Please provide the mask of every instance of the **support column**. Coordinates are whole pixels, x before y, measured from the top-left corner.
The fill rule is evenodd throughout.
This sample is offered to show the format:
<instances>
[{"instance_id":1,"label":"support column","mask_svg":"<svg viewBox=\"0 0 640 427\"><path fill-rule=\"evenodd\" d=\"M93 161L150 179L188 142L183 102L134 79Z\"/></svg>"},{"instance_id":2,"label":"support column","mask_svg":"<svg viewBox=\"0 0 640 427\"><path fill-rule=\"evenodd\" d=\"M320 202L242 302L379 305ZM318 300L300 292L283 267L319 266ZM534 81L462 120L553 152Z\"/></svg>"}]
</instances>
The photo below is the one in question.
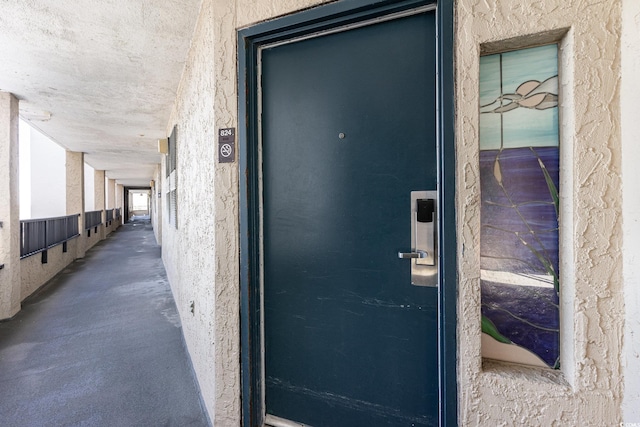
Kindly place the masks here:
<instances>
[{"instance_id":1,"label":"support column","mask_svg":"<svg viewBox=\"0 0 640 427\"><path fill-rule=\"evenodd\" d=\"M107 210L112 212L112 222L113 220L112 226L115 222L115 228L112 229L117 228L117 223L115 217L115 193L116 182L115 179L108 179L107 182Z\"/></svg>"},{"instance_id":2,"label":"support column","mask_svg":"<svg viewBox=\"0 0 640 427\"><path fill-rule=\"evenodd\" d=\"M116 184L116 208L121 210L120 211L121 216L120 219L120 224L124 224L124 221L123 217L124 213L123 204L123 200L124 186L120 184Z\"/></svg>"},{"instance_id":3,"label":"support column","mask_svg":"<svg viewBox=\"0 0 640 427\"><path fill-rule=\"evenodd\" d=\"M105 210L105 170L94 170L94 209L102 211L102 220L103 226L99 228L100 232L100 238L101 240L105 238L106 217Z\"/></svg>"},{"instance_id":4,"label":"support column","mask_svg":"<svg viewBox=\"0 0 640 427\"><path fill-rule=\"evenodd\" d=\"M10 93L0 92L0 201L0 262L0 315L0 320L12 317L20 310L21 279L20 264L20 231L19 208L19 169L18 134L19 122L18 118L19 110L18 100Z\"/></svg>"},{"instance_id":5,"label":"support column","mask_svg":"<svg viewBox=\"0 0 640 427\"><path fill-rule=\"evenodd\" d=\"M78 152L66 151L66 161L65 165L66 171L66 211L67 215L78 215L79 226L78 230L81 236L78 238L76 258L84 258L86 250L86 246L85 242L86 238L84 234L85 216L84 205L85 207L84 180L84 153Z\"/></svg>"},{"instance_id":6,"label":"support column","mask_svg":"<svg viewBox=\"0 0 640 427\"><path fill-rule=\"evenodd\" d=\"M133 206L133 193L129 190L125 195L126 200L125 201L125 213L126 221L128 222L132 216Z\"/></svg>"},{"instance_id":7,"label":"support column","mask_svg":"<svg viewBox=\"0 0 640 427\"><path fill-rule=\"evenodd\" d=\"M107 209L113 209L116 207L115 202L116 198L115 195L115 191L116 183L115 179L108 179L108 183L107 187L108 187Z\"/></svg>"}]
</instances>

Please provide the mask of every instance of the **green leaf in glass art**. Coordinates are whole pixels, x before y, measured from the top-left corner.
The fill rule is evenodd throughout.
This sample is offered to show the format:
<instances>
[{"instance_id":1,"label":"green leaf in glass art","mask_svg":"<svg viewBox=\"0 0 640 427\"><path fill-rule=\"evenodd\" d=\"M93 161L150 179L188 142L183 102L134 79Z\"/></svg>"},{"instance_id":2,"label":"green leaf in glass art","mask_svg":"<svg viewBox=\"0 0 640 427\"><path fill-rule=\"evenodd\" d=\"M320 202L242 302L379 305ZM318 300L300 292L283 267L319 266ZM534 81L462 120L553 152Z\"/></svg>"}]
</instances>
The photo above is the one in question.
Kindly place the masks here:
<instances>
[{"instance_id":1,"label":"green leaf in glass art","mask_svg":"<svg viewBox=\"0 0 640 427\"><path fill-rule=\"evenodd\" d=\"M507 344L511 344L511 341L500 333L497 329L495 325L489 318L482 314L481 321L481 328L482 332L487 334L498 341Z\"/></svg>"}]
</instances>

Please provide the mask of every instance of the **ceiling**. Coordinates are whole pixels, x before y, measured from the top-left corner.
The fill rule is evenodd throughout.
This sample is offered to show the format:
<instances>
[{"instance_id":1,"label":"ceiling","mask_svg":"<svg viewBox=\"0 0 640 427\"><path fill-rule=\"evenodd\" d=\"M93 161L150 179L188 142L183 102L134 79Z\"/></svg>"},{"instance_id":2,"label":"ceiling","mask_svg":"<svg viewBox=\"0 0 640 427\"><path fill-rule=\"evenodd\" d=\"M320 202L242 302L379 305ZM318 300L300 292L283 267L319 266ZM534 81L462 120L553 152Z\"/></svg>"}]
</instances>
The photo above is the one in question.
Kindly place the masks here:
<instances>
[{"instance_id":1,"label":"ceiling","mask_svg":"<svg viewBox=\"0 0 640 427\"><path fill-rule=\"evenodd\" d=\"M20 116L67 150L85 152L85 161L95 169L105 170L108 177L126 186L148 186L160 157L157 148L157 139L166 137L166 129L200 8L201 0L1 0L0 5L0 91L11 92L20 100Z\"/></svg>"}]
</instances>

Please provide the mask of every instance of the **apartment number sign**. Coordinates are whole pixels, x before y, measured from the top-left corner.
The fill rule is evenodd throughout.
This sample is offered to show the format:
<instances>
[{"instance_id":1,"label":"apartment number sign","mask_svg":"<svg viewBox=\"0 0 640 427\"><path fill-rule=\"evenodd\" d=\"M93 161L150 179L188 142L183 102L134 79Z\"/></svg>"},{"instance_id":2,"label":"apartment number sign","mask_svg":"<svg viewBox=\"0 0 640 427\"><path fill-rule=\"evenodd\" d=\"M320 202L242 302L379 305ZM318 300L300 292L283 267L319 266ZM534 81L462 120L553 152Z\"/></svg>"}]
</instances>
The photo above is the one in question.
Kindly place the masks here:
<instances>
[{"instance_id":1,"label":"apartment number sign","mask_svg":"<svg viewBox=\"0 0 640 427\"><path fill-rule=\"evenodd\" d=\"M235 128L220 128L218 134L219 138L218 143L218 155L219 163L231 163L235 161Z\"/></svg>"}]
</instances>

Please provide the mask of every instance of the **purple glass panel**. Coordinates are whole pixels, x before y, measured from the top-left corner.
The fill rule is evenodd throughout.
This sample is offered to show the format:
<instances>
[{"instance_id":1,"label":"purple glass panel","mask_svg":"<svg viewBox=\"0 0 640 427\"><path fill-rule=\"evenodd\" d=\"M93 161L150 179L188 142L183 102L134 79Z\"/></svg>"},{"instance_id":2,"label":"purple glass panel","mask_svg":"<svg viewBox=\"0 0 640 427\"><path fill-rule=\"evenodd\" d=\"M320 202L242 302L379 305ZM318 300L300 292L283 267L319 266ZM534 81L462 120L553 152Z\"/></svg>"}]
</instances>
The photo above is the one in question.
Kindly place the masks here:
<instances>
[{"instance_id":1,"label":"purple glass panel","mask_svg":"<svg viewBox=\"0 0 640 427\"><path fill-rule=\"evenodd\" d=\"M483 340L483 355L509 361L559 368L559 283L558 228L559 149L557 110L557 45L545 46L483 57L480 68L481 117L480 124L481 248L482 328L489 338Z\"/></svg>"}]
</instances>

